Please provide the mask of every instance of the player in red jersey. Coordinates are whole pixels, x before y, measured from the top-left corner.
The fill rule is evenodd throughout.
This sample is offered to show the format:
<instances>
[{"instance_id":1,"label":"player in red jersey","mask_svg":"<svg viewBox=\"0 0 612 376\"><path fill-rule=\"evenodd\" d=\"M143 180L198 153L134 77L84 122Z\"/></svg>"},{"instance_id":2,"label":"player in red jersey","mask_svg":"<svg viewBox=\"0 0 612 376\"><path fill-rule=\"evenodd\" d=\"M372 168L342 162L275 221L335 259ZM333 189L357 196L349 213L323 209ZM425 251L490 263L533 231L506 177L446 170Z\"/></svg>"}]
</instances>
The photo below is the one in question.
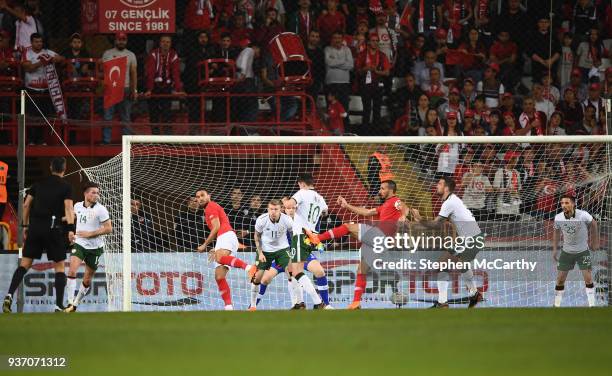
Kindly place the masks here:
<instances>
[{"instance_id":1,"label":"player in red jersey","mask_svg":"<svg viewBox=\"0 0 612 376\"><path fill-rule=\"evenodd\" d=\"M204 252L211 243L216 240L213 248L209 253L209 260L215 260L215 279L217 283L220 294L225 304L225 310L233 310L230 289L228 284L225 278L230 267L244 268L250 281L256 271L256 266L248 264L230 254L237 252L239 243L236 235L230 224L227 216L222 207L212 200L208 192L202 189L197 191L195 196L200 206L205 209L204 214L206 223L210 232L204 243L197 248L198 253Z\"/></svg>"},{"instance_id":2,"label":"player in red jersey","mask_svg":"<svg viewBox=\"0 0 612 376\"><path fill-rule=\"evenodd\" d=\"M341 237L348 234L362 243L365 241L364 236L368 233L368 237L375 236L394 236L397 231L397 221L405 221L408 209L396 194L397 186L393 180L386 180L381 183L379 194L384 203L376 208L367 208L354 206L350 204L340 195L337 201L341 207L361 216L368 217L374 217L376 223L373 225L362 223L346 223L320 234L316 234L306 230L305 231L312 243L316 245L323 241ZM365 289L367 280L366 279L367 266L362 259L357 270L357 278L355 286L353 302L349 305L348 309L359 309L361 306L361 297Z\"/></svg>"}]
</instances>

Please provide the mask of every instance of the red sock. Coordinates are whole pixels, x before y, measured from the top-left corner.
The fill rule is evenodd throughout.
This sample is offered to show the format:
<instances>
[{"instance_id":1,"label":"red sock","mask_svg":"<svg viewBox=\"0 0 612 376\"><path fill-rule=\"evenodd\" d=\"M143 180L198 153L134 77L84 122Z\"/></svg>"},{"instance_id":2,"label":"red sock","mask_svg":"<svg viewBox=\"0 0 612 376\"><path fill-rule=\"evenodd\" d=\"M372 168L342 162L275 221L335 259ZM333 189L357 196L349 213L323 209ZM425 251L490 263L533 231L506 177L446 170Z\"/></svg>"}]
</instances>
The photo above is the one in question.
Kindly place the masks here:
<instances>
[{"instance_id":1,"label":"red sock","mask_svg":"<svg viewBox=\"0 0 612 376\"><path fill-rule=\"evenodd\" d=\"M225 278L221 278L223 279L216 280L218 287L218 289L225 304L226 305L231 305L232 303L231 297L230 288Z\"/></svg>"},{"instance_id":2,"label":"red sock","mask_svg":"<svg viewBox=\"0 0 612 376\"><path fill-rule=\"evenodd\" d=\"M357 277L355 285L353 302L360 302L366 287L366 274L357 274Z\"/></svg>"},{"instance_id":3,"label":"red sock","mask_svg":"<svg viewBox=\"0 0 612 376\"><path fill-rule=\"evenodd\" d=\"M219 263L223 265L245 269L248 265L243 261L233 256L228 255L226 256L222 256L220 259Z\"/></svg>"},{"instance_id":4,"label":"red sock","mask_svg":"<svg viewBox=\"0 0 612 376\"><path fill-rule=\"evenodd\" d=\"M332 239L336 239L346 235L349 234L349 230L347 224L343 224L339 226L325 232L319 235L318 237L320 241L324 241Z\"/></svg>"}]
</instances>

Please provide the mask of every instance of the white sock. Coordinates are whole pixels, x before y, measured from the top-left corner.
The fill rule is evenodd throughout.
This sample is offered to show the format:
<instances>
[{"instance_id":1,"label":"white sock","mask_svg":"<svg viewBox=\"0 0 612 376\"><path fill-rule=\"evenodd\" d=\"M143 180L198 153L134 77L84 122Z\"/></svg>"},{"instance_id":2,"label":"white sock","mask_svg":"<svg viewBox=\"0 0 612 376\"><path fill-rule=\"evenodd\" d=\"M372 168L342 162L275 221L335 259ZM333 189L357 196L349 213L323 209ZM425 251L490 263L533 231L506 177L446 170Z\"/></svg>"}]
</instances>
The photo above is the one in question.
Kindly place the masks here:
<instances>
[{"instance_id":1,"label":"white sock","mask_svg":"<svg viewBox=\"0 0 612 376\"><path fill-rule=\"evenodd\" d=\"M304 301L304 291L302 287L296 278L292 277L290 283L293 289L294 293L296 297L296 303L303 303Z\"/></svg>"},{"instance_id":2,"label":"white sock","mask_svg":"<svg viewBox=\"0 0 612 376\"><path fill-rule=\"evenodd\" d=\"M447 303L448 299L448 288L449 284L448 277L448 273L444 272L440 272L438 276L437 286L438 290L438 303L442 304Z\"/></svg>"},{"instance_id":3,"label":"white sock","mask_svg":"<svg viewBox=\"0 0 612 376\"><path fill-rule=\"evenodd\" d=\"M554 307L560 307L561 305L562 298L564 293L564 290L557 290L556 288L555 292L554 303Z\"/></svg>"},{"instance_id":4,"label":"white sock","mask_svg":"<svg viewBox=\"0 0 612 376\"><path fill-rule=\"evenodd\" d=\"M256 284L251 283L251 287L250 304L251 307L255 307L259 290L259 285L254 285Z\"/></svg>"},{"instance_id":5,"label":"white sock","mask_svg":"<svg viewBox=\"0 0 612 376\"><path fill-rule=\"evenodd\" d=\"M294 306L298 303L297 300L297 294L293 286L292 279L294 278L291 278L287 280L288 285L288 289L291 301L291 305Z\"/></svg>"},{"instance_id":6,"label":"white sock","mask_svg":"<svg viewBox=\"0 0 612 376\"><path fill-rule=\"evenodd\" d=\"M76 285L77 281L76 278L73 278L67 277L66 288L66 295L69 304L72 304L74 298L76 293L77 293L76 289Z\"/></svg>"},{"instance_id":7,"label":"white sock","mask_svg":"<svg viewBox=\"0 0 612 376\"><path fill-rule=\"evenodd\" d=\"M477 293L477 289L475 284L473 280L474 275L472 270L468 269L466 272L462 273L462 278L469 292L469 296L473 296Z\"/></svg>"},{"instance_id":8,"label":"white sock","mask_svg":"<svg viewBox=\"0 0 612 376\"><path fill-rule=\"evenodd\" d=\"M587 298L589 308L590 307L594 307L595 305L595 292L593 287L589 288L590 287L585 287Z\"/></svg>"},{"instance_id":9,"label":"white sock","mask_svg":"<svg viewBox=\"0 0 612 376\"><path fill-rule=\"evenodd\" d=\"M78 292L76 296L73 300L73 305L76 306L81 303L82 298L88 294L90 290L90 287L85 287L82 283L81 285Z\"/></svg>"},{"instance_id":10,"label":"white sock","mask_svg":"<svg viewBox=\"0 0 612 376\"><path fill-rule=\"evenodd\" d=\"M321 304L322 301L310 279L307 275L302 275L298 281L301 286L306 293L310 296L312 300L315 305L320 304Z\"/></svg>"},{"instance_id":11,"label":"white sock","mask_svg":"<svg viewBox=\"0 0 612 376\"><path fill-rule=\"evenodd\" d=\"M226 305L225 307L224 305L224 310L229 311L233 310L233 306L231 305Z\"/></svg>"}]
</instances>

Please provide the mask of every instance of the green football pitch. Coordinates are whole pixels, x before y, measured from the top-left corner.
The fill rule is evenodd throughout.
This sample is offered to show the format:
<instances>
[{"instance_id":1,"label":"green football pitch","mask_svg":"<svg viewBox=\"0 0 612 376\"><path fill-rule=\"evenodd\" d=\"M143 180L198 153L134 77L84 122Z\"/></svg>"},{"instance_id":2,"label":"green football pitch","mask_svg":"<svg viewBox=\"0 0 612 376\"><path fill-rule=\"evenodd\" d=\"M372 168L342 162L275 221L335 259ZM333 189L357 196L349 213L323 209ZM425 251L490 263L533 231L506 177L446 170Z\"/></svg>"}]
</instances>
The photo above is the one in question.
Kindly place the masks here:
<instances>
[{"instance_id":1,"label":"green football pitch","mask_svg":"<svg viewBox=\"0 0 612 376\"><path fill-rule=\"evenodd\" d=\"M612 308L591 309L492 309L327 311L147 313L100 313L0 315L0 355L29 356L61 356L67 358L68 368L64 370L20 371L10 374L73 375L275 375L456 375L471 374L496 375L611 374L610 356L612 347ZM0 374L6 374L7 368L4 363L0 368Z\"/></svg>"}]
</instances>

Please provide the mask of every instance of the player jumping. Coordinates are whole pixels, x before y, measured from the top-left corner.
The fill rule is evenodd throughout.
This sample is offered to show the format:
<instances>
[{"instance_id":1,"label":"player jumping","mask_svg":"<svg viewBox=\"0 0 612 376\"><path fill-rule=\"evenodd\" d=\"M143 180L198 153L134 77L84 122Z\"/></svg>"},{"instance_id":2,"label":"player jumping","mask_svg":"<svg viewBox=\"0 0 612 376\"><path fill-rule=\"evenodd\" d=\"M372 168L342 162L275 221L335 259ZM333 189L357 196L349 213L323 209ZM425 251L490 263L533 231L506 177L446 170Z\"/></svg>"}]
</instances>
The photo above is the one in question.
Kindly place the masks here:
<instances>
[{"instance_id":1,"label":"player jumping","mask_svg":"<svg viewBox=\"0 0 612 376\"><path fill-rule=\"evenodd\" d=\"M432 221L424 221L417 209L410 209L415 220L425 227L431 229L441 228L445 221L449 220L456 227L458 236L464 239L470 238L484 241L484 237L471 211L467 208L459 197L453 193L455 189L455 181L449 177L443 177L438 181L436 189L438 194L443 202L438 216ZM476 240L470 247L466 245L464 251L454 250L445 250L438 260L441 262L449 263L464 262L470 262L474 260L479 250ZM438 301L430 308L448 308L448 292L449 280L448 269L438 270L438 279L437 283L438 291ZM473 308L479 302L483 300L482 294L477 289L473 280L473 272L469 268L462 271L462 275L469 292L469 308Z\"/></svg>"},{"instance_id":2,"label":"player jumping","mask_svg":"<svg viewBox=\"0 0 612 376\"><path fill-rule=\"evenodd\" d=\"M294 277L309 296L313 299L315 309L333 309L329 304L328 287L327 277L323 268L317 268L313 270L317 289L316 291L310 280L304 273L304 264L315 249L315 247L304 233L305 230L310 232L315 231L316 226L321 216L328 211L328 207L323 197L314 190L314 180L311 174L305 173L298 176L298 185L300 189L289 200L285 201L285 207L295 211L292 242L291 246L292 260L291 271Z\"/></svg>"},{"instance_id":3,"label":"player jumping","mask_svg":"<svg viewBox=\"0 0 612 376\"><path fill-rule=\"evenodd\" d=\"M68 304L64 311L67 312L75 312L83 297L89 293L92 278L98 267L99 261L102 255L104 246L104 235L112 233L112 225L108 211L103 205L98 202L100 196L99 185L93 182L85 183L83 190L84 201L74 204L74 211L76 219L76 238L71 253L69 272L67 276L68 280L67 284ZM81 285L76 296L74 296L76 288L76 274L79 267L84 260L85 264L85 271Z\"/></svg>"},{"instance_id":4,"label":"player jumping","mask_svg":"<svg viewBox=\"0 0 612 376\"><path fill-rule=\"evenodd\" d=\"M590 250L598 250L600 242L597 223L588 212L576 208L574 196L564 195L561 199L562 212L556 215L554 221L553 244L553 257L557 264L557 274L555 290L554 307L560 307L564 291L564 284L568 274L577 264L583 276L589 308L595 306L595 295L592 274L592 263ZM561 232L563 236L563 247L560 255L558 255L558 243Z\"/></svg>"},{"instance_id":5,"label":"player jumping","mask_svg":"<svg viewBox=\"0 0 612 376\"><path fill-rule=\"evenodd\" d=\"M355 239L362 242L362 246L372 246L370 241L371 235L380 234L381 230L384 234L390 235L394 235L397 229L397 222L405 217L408 210L396 194L397 186L393 180L386 180L381 183L379 191L379 195L384 202L379 207L370 209L349 204L342 196L338 196L338 204L343 208L348 210L353 213L366 217L375 217L379 223L375 226L363 223L346 223L318 235L308 231L306 233L313 244L318 244L323 241L339 238L348 234ZM367 269L366 263L361 260L358 267L357 274L357 279L355 285L353 302L349 305L348 309L352 310L361 308L361 298L365 290L367 281L366 277Z\"/></svg>"},{"instance_id":6,"label":"player jumping","mask_svg":"<svg viewBox=\"0 0 612 376\"><path fill-rule=\"evenodd\" d=\"M205 209L204 213L207 226L210 231L209 235L203 244L197 248L198 253L204 252L212 241L216 239L214 247L209 253L209 259L216 261L215 274L215 279L217 283L220 294L225 304L224 310L233 310L230 289L228 284L225 278L230 266L245 269L249 280L251 280L256 271L256 266L247 264L242 260L232 256L232 253L236 253L238 249L238 239L230 224L227 216L222 207L212 200L210 194L205 190L202 189L197 191L195 196L200 206Z\"/></svg>"}]
</instances>

